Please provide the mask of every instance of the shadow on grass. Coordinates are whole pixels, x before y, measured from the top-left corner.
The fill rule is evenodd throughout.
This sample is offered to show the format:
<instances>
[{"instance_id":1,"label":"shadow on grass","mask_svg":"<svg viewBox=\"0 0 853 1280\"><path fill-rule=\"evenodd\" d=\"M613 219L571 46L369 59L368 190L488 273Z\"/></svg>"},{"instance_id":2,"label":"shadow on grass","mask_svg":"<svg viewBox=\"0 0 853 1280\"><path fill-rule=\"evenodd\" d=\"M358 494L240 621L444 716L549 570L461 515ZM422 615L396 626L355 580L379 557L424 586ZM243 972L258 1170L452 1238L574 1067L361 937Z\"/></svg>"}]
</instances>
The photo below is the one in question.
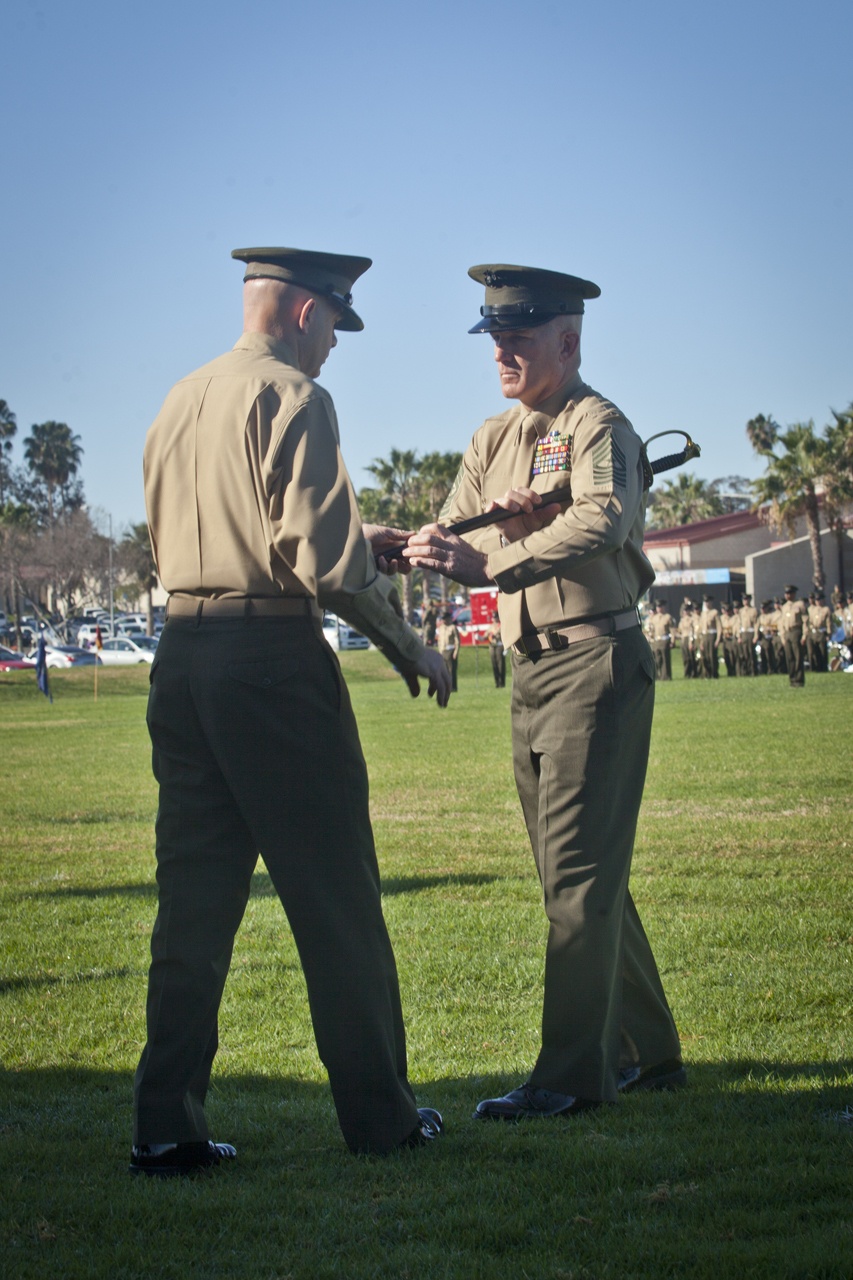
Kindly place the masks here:
<instances>
[{"instance_id":1,"label":"shadow on grass","mask_svg":"<svg viewBox=\"0 0 853 1280\"><path fill-rule=\"evenodd\" d=\"M689 1086L676 1094L643 1094L621 1099L618 1104L587 1112L570 1123L602 1121L618 1124L640 1106L646 1110L665 1103L669 1124L676 1106L681 1120L702 1123L709 1104L717 1108L722 1097L738 1101L740 1113L757 1125L783 1101L793 1114L793 1103L806 1115L826 1116L828 1109L848 1110L853 1099L850 1061L784 1062L741 1060L732 1062L688 1064ZM100 1098L122 1099L121 1125L129 1118L133 1073L70 1066L14 1069L0 1066L0 1135L7 1138L15 1129L37 1127L48 1115L52 1139L61 1138L63 1123L76 1124L75 1116L93 1117ZM273 1074L217 1074L215 1069L206 1106L214 1113L236 1116L235 1124L250 1129L266 1128L272 1111L289 1108L304 1121L318 1108L335 1118L328 1084ZM471 1106L482 1097L497 1096L518 1085L519 1075L472 1074L464 1077L441 1077L417 1083L418 1102L445 1110L454 1125L471 1117ZM476 1131L498 1131L519 1126L477 1125ZM792 1081L807 1081L808 1085L790 1087ZM535 1133L539 1125L520 1126Z\"/></svg>"},{"instance_id":2,"label":"shadow on grass","mask_svg":"<svg viewBox=\"0 0 853 1280\"><path fill-rule=\"evenodd\" d=\"M102 970L95 970L68 975L64 974L41 974L34 976L22 976L6 978L0 978L0 995L19 990L36 989L48 987L55 988L95 982L127 978L145 978L148 969L123 967L118 969Z\"/></svg>"},{"instance_id":3,"label":"shadow on grass","mask_svg":"<svg viewBox=\"0 0 853 1280\"><path fill-rule=\"evenodd\" d=\"M152 878L150 882L88 886L60 885L50 889L32 890L21 890L18 896L28 899L62 899L66 898L95 899L126 896L133 897L156 897L157 887ZM479 887L507 878L489 874L447 874L427 876L395 877L382 880L382 895L391 896L420 892L442 887ZM251 896L261 898L278 896L268 873L258 871L252 877Z\"/></svg>"}]
</instances>

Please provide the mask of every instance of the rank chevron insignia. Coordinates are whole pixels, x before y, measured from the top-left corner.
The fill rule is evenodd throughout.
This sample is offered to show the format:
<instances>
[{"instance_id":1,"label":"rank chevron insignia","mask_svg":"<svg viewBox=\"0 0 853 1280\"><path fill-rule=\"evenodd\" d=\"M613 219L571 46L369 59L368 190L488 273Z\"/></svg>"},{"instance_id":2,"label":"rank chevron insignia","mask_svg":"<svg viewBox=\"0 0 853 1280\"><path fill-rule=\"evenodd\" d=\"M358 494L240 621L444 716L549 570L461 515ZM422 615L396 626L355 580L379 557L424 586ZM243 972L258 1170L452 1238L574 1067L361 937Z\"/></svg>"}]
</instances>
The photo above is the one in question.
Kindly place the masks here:
<instances>
[{"instance_id":1,"label":"rank chevron insignia","mask_svg":"<svg viewBox=\"0 0 853 1280\"><path fill-rule=\"evenodd\" d=\"M624 452L617 442L613 440L611 429L608 428L605 435L592 451L593 481L595 487L615 487L625 489L627 484L627 464Z\"/></svg>"}]
</instances>

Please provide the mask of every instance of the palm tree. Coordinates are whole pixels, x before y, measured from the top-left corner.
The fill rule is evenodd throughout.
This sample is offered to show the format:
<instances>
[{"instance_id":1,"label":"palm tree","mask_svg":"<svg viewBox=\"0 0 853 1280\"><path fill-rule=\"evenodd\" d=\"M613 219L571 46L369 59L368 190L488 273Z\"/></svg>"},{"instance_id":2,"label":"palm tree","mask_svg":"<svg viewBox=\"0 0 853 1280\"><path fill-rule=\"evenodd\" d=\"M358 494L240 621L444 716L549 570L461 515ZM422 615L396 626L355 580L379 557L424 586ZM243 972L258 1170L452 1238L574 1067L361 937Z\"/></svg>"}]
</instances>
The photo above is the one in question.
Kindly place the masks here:
<instances>
[{"instance_id":1,"label":"palm tree","mask_svg":"<svg viewBox=\"0 0 853 1280\"><path fill-rule=\"evenodd\" d=\"M793 537L797 518L805 517L813 562L813 582L816 590L824 590L825 580L821 543L817 488L822 487L831 463L826 440L816 434L813 421L792 424L783 430L774 423L772 435L767 431L754 433L764 446L759 448L749 428L760 419L766 424L767 420L761 415L746 426L754 448L767 459L767 469L763 477L754 482L755 511L769 503L767 520L772 527Z\"/></svg>"},{"instance_id":2,"label":"palm tree","mask_svg":"<svg viewBox=\"0 0 853 1280\"><path fill-rule=\"evenodd\" d=\"M153 608L152 593L157 584L157 575L148 526L144 521L129 527L118 547L119 563L133 583L146 598L147 632L150 636L153 631Z\"/></svg>"},{"instance_id":3,"label":"palm tree","mask_svg":"<svg viewBox=\"0 0 853 1280\"><path fill-rule=\"evenodd\" d=\"M425 523L425 512L422 501L419 480L419 464L417 452L413 450L403 451L393 448L388 459L375 458L365 469L373 475L379 484L377 490L368 490L365 496L370 495L367 505L375 512L383 512L388 523L406 529L415 529ZM413 605L411 575L402 575L402 604L404 617L411 622Z\"/></svg>"},{"instance_id":4,"label":"palm tree","mask_svg":"<svg viewBox=\"0 0 853 1280\"><path fill-rule=\"evenodd\" d=\"M423 503L426 510L428 520L433 521L438 520L462 463L462 454L457 452L433 452L425 455L420 461L419 470L419 478Z\"/></svg>"},{"instance_id":5,"label":"palm tree","mask_svg":"<svg viewBox=\"0 0 853 1280\"><path fill-rule=\"evenodd\" d=\"M32 473L44 484L47 495L48 521L52 527L55 520L54 494L58 488L61 493L78 471L83 452L79 436L73 434L67 424L49 421L42 424L34 424L29 435L24 442L25 459Z\"/></svg>"},{"instance_id":6,"label":"palm tree","mask_svg":"<svg viewBox=\"0 0 853 1280\"><path fill-rule=\"evenodd\" d=\"M16 415L12 412L5 399L0 399L0 506L4 505L6 498L6 488L8 481L9 459L12 449L12 440L17 431Z\"/></svg>"},{"instance_id":7,"label":"palm tree","mask_svg":"<svg viewBox=\"0 0 853 1280\"><path fill-rule=\"evenodd\" d=\"M824 494L825 511L830 527L834 529L838 543L839 586L845 589L843 544L844 532L844 513L853 502L853 402L846 410L840 413L831 409L834 420L824 430L828 460L824 482L825 487Z\"/></svg>"},{"instance_id":8,"label":"palm tree","mask_svg":"<svg viewBox=\"0 0 853 1280\"><path fill-rule=\"evenodd\" d=\"M770 416L759 414L754 418L749 420L746 425L747 436L755 451L763 455L771 454L781 431L779 424Z\"/></svg>"},{"instance_id":9,"label":"palm tree","mask_svg":"<svg viewBox=\"0 0 853 1280\"><path fill-rule=\"evenodd\" d=\"M652 490L649 525L659 529L694 523L723 513L725 507L711 484L691 473L680 473L675 480L667 480L658 488Z\"/></svg>"}]
</instances>

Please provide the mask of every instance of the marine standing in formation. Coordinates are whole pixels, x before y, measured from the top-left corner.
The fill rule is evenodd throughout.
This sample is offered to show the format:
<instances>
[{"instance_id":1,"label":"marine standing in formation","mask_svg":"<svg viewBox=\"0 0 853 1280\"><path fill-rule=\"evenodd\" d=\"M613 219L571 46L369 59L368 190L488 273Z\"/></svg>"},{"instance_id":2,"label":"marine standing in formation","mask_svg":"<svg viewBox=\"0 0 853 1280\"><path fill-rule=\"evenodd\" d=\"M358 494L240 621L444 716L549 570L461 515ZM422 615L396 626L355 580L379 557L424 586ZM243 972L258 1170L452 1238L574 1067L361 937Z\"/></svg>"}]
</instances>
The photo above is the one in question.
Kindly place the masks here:
<instances>
[{"instance_id":1,"label":"marine standing in formation","mask_svg":"<svg viewBox=\"0 0 853 1280\"><path fill-rule=\"evenodd\" d=\"M437 652L426 649L393 606L389 579L377 575L374 557L400 541L397 531L372 530L368 542L341 454L334 403L315 380L340 331L364 328L352 307L351 285L371 264L368 258L264 248L233 251L244 264L244 333L233 349L175 385L147 436L144 492L159 578L169 593L167 620L152 669L148 719L160 799L155 830L159 908L151 942L146 1045L136 1074L131 1172L159 1176L183 1173L235 1157L234 1147L210 1139L203 1106L218 1042L218 1010L259 851L287 914L304 971L318 1050L328 1072L340 1126L351 1151L380 1153L430 1141L442 1131L439 1113L417 1106L407 1078L405 1037L396 968L381 908L379 875L369 814L367 772L350 703L335 655L322 637L322 607L327 606L373 640L417 695L421 677L444 706L450 682Z\"/></svg>"},{"instance_id":2,"label":"marine standing in formation","mask_svg":"<svg viewBox=\"0 0 853 1280\"><path fill-rule=\"evenodd\" d=\"M789 681L791 687L801 687L805 684L804 653L806 640L805 629L807 622L807 608L804 602L797 598L797 586L790 584L784 587L785 599L780 611L780 629Z\"/></svg>"},{"instance_id":3,"label":"marine standing in formation","mask_svg":"<svg viewBox=\"0 0 853 1280\"><path fill-rule=\"evenodd\" d=\"M560 273L513 265L484 265L468 273L486 287L482 318L470 332L491 334L503 396L519 404L481 426L468 449L441 519L454 522L500 506L516 512L514 519L458 538L436 523L414 534L403 554L411 562L473 587L497 584L503 643L512 650L513 682L511 708L515 778L551 924L546 954L541 1049L526 1081L506 1095L481 1101L475 1115L482 1120L566 1116L615 1099L625 1089L674 1087L685 1082L679 1040L648 941L628 889L633 844L646 773L654 697L654 662L636 608L655 576L642 550L646 500L640 440L621 411L583 381L579 374L581 319L585 302L601 292L592 282ZM541 493L570 483L573 497L568 507L541 506Z\"/></svg>"},{"instance_id":4,"label":"marine standing in formation","mask_svg":"<svg viewBox=\"0 0 853 1280\"><path fill-rule=\"evenodd\" d=\"M755 646L757 642L757 625L758 613L752 604L751 594L744 592L742 596L742 605L738 612L739 630L737 675L750 676L757 674Z\"/></svg>"},{"instance_id":5,"label":"marine standing in formation","mask_svg":"<svg viewBox=\"0 0 853 1280\"><path fill-rule=\"evenodd\" d=\"M699 618L697 632L700 645L703 678L718 678L719 670L719 653L722 642L722 631L720 614L716 607L716 600L710 595L706 595Z\"/></svg>"},{"instance_id":6,"label":"marine standing in formation","mask_svg":"<svg viewBox=\"0 0 853 1280\"><path fill-rule=\"evenodd\" d=\"M698 620L693 602L685 598L678 626L678 635L682 661L684 679L695 678L700 674L697 661L697 628Z\"/></svg>"},{"instance_id":7,"label":"marine standing in formation","mask_svg":"<svg viewBox=\"0 0 853 1280\"><path fill-rule=\"evenodd\" d=\"M506 659L500 623L499 613L495 611L488 629L487 636L489 645L492 670L496 688L505 688L506 676Z\"/></svg>"},{"instance_id":8,"label":"marine standing in formation","mask_svg":"<svg viewBox=\"0 0 853 1280\"><path fill-rule=\"evenodd\" d=\"M740 635L740 625L731 603L725 602L722 607L719 623L721 629L722 645L722 652L727 675L732 678L738 674L738 666Z\"/></svg>"},{"instance_id":9,"label":"marine standing in formation","mask_svg":"<svg viewBox=\"0 0 853 1280\"><path fill-rule=\"evenodd\" d=\"M458 676L458 660L461 642L459 631L453 620L452 610L445 610L437 629L436 647L444 662L451 682L451 688L453 692L457 692Z\"/></svg>"},{"instance_id":10,"label":"marine standing in formation","mask_svg":"<svg viewBox=\"0 0 853 1280\"><path fill-rule=\"evenodd\" d=\"M648 616L646 628L655 661L656 679L668 682L672 678L671 663L671 653L675 624L674 620L667 610L664 600L658 599L655 604L655 610Z\"/></svg>"}]
</instances>

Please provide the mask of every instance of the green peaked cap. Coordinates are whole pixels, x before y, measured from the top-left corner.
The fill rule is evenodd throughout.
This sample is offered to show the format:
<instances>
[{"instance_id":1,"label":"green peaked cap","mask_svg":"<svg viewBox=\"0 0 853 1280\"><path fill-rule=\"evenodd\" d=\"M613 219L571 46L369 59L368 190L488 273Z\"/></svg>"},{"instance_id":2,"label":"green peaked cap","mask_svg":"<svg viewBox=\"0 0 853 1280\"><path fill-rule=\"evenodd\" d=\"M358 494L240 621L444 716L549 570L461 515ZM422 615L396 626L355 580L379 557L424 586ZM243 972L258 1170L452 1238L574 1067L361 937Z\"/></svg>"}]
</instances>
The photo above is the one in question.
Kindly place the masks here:
<instances>
[{"instance_id":1,"label":"green peaked cap","mask_svg":"<svg viewBox=\"0 0 853 1280\"><path fill-rule=\"evenodd\" d=\"M482 318L468 333L493 332L535 327L563 314L584 314L584 300L600 297L601 289L591 281L563 273L511 264L484 264L471 267L468 272L469 276L486 287L485 304L480 310Z\"/></svg>"},{"instance_id":2,"label":"green peaked cap","mask_svg":"<svg viewBox=\"0 0 853 1280\"><path fill-rule=\"evenodd\" d=\"M341 314L335 325L335 330L362 331L365 325L352 307L352 285L373 264L370 258L327 253L282 247L233 249L231 257L247 263L243 281L258 278L271 278L295 285L328 299L340 308Z\"/></svg>"}]
</instances>

